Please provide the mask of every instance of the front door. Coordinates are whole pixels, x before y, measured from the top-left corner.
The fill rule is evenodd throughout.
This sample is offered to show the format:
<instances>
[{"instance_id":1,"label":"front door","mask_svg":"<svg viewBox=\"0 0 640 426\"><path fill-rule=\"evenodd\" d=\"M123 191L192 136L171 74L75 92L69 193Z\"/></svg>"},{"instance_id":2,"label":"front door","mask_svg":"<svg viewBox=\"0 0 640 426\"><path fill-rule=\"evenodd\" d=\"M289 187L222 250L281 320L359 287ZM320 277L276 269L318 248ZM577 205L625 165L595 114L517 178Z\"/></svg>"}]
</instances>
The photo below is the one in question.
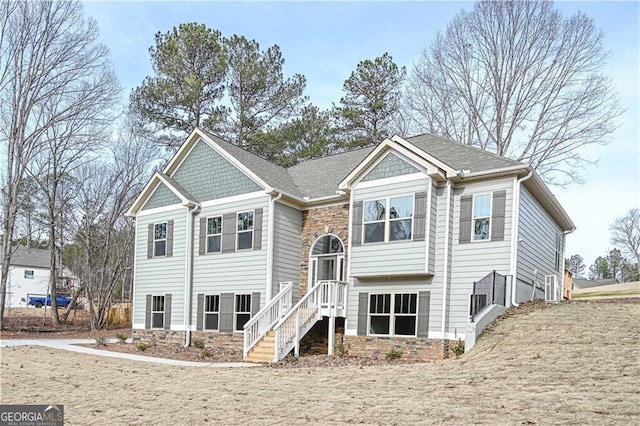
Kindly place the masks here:
<instances>
[{"instance_id":1,"label":"front door","mask_svg":"<svg viewBox=\"0 0 640 426\"><path fill-rule=\"evenodd\" d=\"M343 281L344 256L340 255L325 255L311 258L311 286L314 286L318 281L334 280Z\"/></svg>"}]
</instances>

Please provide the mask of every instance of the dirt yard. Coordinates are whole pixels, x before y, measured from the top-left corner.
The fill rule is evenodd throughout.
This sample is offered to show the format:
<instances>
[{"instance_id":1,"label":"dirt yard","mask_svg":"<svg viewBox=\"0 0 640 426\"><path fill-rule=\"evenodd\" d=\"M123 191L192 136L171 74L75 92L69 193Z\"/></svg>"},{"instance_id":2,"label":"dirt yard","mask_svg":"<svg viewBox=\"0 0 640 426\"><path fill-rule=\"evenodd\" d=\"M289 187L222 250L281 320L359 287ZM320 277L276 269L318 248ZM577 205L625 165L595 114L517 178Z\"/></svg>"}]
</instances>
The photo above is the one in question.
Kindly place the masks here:
<instances>
[{"instance_id":1,"label":"dirt yard","mask_svg":"<svg viewBox=\"0 0 640 426\"><path fill-rule=\"evenodd\" d=\"M236 369L216 369L208 367L172 367L72 353L37 347L0 348L1 403L64 404L66 424L341 424L354 423L377 424L638 424L640 417L640 304L630 300L622 303L573 302L508 317L495 326L488 335L483 336L474 350L461 358L426 364L280 369L266 368Z\"/></svg>"}]
</instances>

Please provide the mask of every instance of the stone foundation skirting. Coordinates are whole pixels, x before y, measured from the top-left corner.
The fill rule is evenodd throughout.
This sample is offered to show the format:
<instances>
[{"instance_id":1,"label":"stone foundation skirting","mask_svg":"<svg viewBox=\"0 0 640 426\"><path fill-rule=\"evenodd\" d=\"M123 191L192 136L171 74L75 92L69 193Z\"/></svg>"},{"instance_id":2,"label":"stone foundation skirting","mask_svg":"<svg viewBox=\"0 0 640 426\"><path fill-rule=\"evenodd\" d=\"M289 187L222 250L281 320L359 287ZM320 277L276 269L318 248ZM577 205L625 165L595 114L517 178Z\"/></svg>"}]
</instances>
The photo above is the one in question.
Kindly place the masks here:
<instances>
[{"instance_id":1,"label":"stone foundation skirting","mask_svg":"<svg viewBox=\"0 0 640 426\"><path fill-rule=\"evenodd\" d=\"M236 351L241 354L243 350L244 338L243 333L222 333L214 332L192 331L191 335L191 339L200 339L204 340L205 347L220 349L227 351Z\"/></svg>"},{"instance_id":2,"label":"stone foundation skirting","mask_svg":"<svg viewBox=\"0 0 640 426\"><path fill-rule=\"evenodd\" d=\"M402 359L413 361L433 361L448 358L449 354L449 341L447 340L407 337L409 338L397 337L352 336L344 336L344 343L349 355L374 358L382 360L391 349L398 349L402 350Z\"/></svg>"},{"instance_id":3,"label":"stone foundation skirting","mask_svg":"<svg viewBox=\"0 0 640 426\"><path fill-rule=\"evenodd\" d=\"M134 343L144 343L152 345L166 344L171 345L183 345L185 340L185 331L177 331L157 329L132 329L132 339Z\"/></svg>"},{"instance_id":4,"label":"stone foundation skirting","mask_svg":"<svg viewBox=\"0 0 640 426\"><path fill-rule=\"evenodd\" d=\"M237 352L242 353L243 347L243 333L222 333L212 332L192 331L191 336L191 342L194 339L201 339L205 342L205 347ZM185 339L185 331L133 329L132 334L132 338L134 342L140 342L155 345L167 344L168 345L184 345Z\"/></svg>"}]
</instances>

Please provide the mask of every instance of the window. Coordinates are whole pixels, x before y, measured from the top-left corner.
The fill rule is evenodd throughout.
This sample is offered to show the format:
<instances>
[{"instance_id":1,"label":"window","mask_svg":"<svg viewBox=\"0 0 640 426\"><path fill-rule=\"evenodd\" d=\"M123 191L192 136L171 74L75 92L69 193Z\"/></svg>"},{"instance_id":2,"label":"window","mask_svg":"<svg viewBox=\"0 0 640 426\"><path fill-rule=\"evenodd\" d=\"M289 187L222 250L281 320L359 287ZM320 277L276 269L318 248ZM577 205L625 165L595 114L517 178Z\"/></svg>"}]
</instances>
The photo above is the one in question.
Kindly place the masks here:
<instances>
[{"instance_id":1,"label":"window","mask_svg":"<svg viewBox=\"0 0 640 426\"><path fill-rule=\"evenodd\" d=\"M210 253L221 252L222 227L222 217L220 216L213 217L207 218L207 248L206 252Z\"/></svg>"},{"instance_id":2,"label":"window","mask_svg":"<svg viewBox=\"0 0 640 426\"><path fill-rule=\"evenodd\" d=\"M32 270L24 270L24 278L27 279L34 279L34 271Z\"/></svg>"},{"instance_id":3,"label":"window","mask_svg":"<svg viewBox=\"0 0 640 426\"><path fill-rule=\"evenodd\" d=\"M219 295L207 295L205 298L204 323L204 330L218 330L219 318Z\"/></svg>"},{"instance_id":4,"label":"window","mask_svg":"<svg viewBox=\"0 0 640 426\"><path fill-rule=\"evenodd\" d=\"M410 240L412 237L412 221L414 200L412 195L397 197L368 201L364 203L364 243L384 242L403 240Z\"/></svg>"},{"instance_id":5,"label":"window","mask_svg":"<svg viewBox=\"0 0 640 426\"><path fill-rule=\"evenodd\" d=\"M562 259L562 234L556 232L555 258L555 269L559 271L560 269L561 271Z\"/></svg>"},{"instance_id":6,"label":"window","mask_svg":"<svg viewBox=\"0 0 640 426\"><path fill-rule=\"evenodd\" d=\"M165 296L152 296L152 309L151 316L152 314L152 319L151 328L164 328L165 304Z\"/></svg>"},{"instance_id":7,"label":"window","mask_svg":"<svg viewBox=\"0 0 640 426\"><path fill-rule=\"evenodd\" d=\"M365 201L364 208L364 243L381 242L385 240L386 200Z\"/></svg>"},{"instance_id":8,"label":"window","mask_svg":"<svg viewBox=\"0 0 640 426\"><path fill-rule=\"evenodd\" d=\"M251 294L239 294L235 296L235 331L243 331L243 327L250 318L251 314Z\"/></svg>"},{"instance_id":9,"label":"window","mask_svg":"<svg viewBox=\"0 0 640 426\"><path fill-rule=\"evenodd\" d=\"M474 195L473 202L473 224L472 231L473 235L472 240L475 241L489 240L490 236L491 199L491 194L485 194L481 195Z\"/></svg>"},{"instance_id":10,"label":"window","mask_svg":"<svg viewBox=\"0 0 640 426\"><path fill-rule=\"evenodd\" d=\"M237 250L247 249L251 249L253 246L253 220L254 214L252 210L248 212L241 212L237 214Z\"/></svg>"},{"instance_id":11,"label":"window","mask_svg":"<svg viewBox=\"0 0 640 426\"><path fill-rule=\"evenodd\" d=\"M154 257L166 256L167 237L167 223L166 222L162 223L154 224Z\"/></svg>"},{"instance_id":12,"label":"window","mask_svg":"<svg viewBox=\"0 0 640 426\"><path fill-rule=\"evenodd\" d=\"M417 294L410 294L371 294L369 306L369 334L380 335L409 336L416 336L417 310Z\"/></svg>"}]
</instances>

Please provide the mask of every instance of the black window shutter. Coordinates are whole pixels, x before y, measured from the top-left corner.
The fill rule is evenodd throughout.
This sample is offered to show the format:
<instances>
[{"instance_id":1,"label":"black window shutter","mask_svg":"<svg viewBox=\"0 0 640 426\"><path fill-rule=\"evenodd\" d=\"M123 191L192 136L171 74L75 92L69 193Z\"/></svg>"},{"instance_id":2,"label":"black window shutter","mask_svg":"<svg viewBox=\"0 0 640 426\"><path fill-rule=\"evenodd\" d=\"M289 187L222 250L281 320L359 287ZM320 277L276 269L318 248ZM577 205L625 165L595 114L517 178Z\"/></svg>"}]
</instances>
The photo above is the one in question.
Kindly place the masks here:
<instances>
[{"instance_id":1,"label":"black window shutter","mask_svg":"<svg viewBox=\"0 0 640 426\"><path fill-rule=\"evenodd\" d=\"M171 325L171 294L166 294L165 296L164 317L164 328L165 330L169 330Z\"/></svg>"},{"instance_id":2,"label":"black window shutter","mask_svg":"<svg viewBox=\"0 0 640 426\"><path fill-rule=\"evenodd\" d=\"M256 208L254 212L253 229L253 250L260 250L262 246L262 232L263 212L263 208Z\"/></svg>"},{"instance_id":3,"label":"black window shutter","mask_svg":"<svg viewBox=\"0 0 640 426\"><path fill-rule=\"evenodd\" d=\"M358 293L358 312L357 335L367 335L368 309L369 295L365 292Z\"/></svg>"},{"instance_id":4,"label":"black window shutter","mask_svg":"<svg viewBox=\"0 0 640 426\"><path fill-rule=\"evenodd\" d=\"M260 292L254 292L252 293L251 306L251 317L253 317L260 309Z\"/></svg>"},{"instance_id":5,"label":"black window shutter","mask_svg":"<svg viewBox=\"0 0 640 426\"><path fill-rule=\"evenodd\" d=\"M196 330L199 330L197 331L203 330L204 312L204 305L205 295L203 294L198 294L197 297L197 309Z\"/></svg>"},{"instance_id":6,"label":"black window shutter","mask_svg":"<svg viewBox=\"0 0 640 426\"><path fill-rule=\"evenodd\" d=\"M236 213L229 213L223 215L223 223L222 246L222 251L223 253L235 251L236 237L236 226L237 221L236 217Z\"/></svg>"},{"instance_id":7,"label":"black window shutter","mask_svg":"<svg viewBox=\"0 0 640 426\"><path fill-rule=\"evenodd\" d=\"M363 212L363 201L354 201L353 204L352 220L351 239L352 245L362 245L362 234Z\"/></svg>"},{"instance_id":8,"label":"black window shutter","mask_svg":"<svg viewBox=\"0 0 640 426\"><path fill-rule=\"evenodd\" d=\"M147 258L150 259L154 257L154 224L149 224L148 226L148 230L147 251Z\"/></svg>"},{"instance_id":9,"label":"black window shutter","mask_svg":"<svg viewBox=\"0 0 640 426\"><path fill-rule=\"evenodd\" d=\"M206 241L207 228L206 230L207 224L207 217L203 217L199 219L199 255L204 255L206 252L206 246L207 240Z\"/></svg>"},{"instance_id":10,"label":"black window shutter","mask_svg":"<svg viewBox=\"0 0 640 426\"><path fill-rule=\"evenodd\" d=\"M506 196L506 190L493 192L491 227L491 241L503 241L504 239L505 216Z\"/></svg>"},{"instance_id":11,"label":"black window shutter","mask_svg":"<svg viewBox=\"0 0 640 426\"><path fill-rule=\"evenodd\" d=\"M459 232L459 244L467 243L471 242L472 213L473 195L465 195L460 198L460 209Z\"/></svg>"},{"instance_id":12,"label":"black window shutter","mask_svg":"<svg viewBox=\"0 0 640 426\"><path fill-rule=\"evenodd\" d=\"M430 292L426 291L421 291L418 295L418 305L417 328L417 337L428 337L429 325L430 298Z\"/></svg>"},{"instance_id":13,"label":"black window shutter","mask_svg":"<svg viewBox=\"0 0 640 426\"><path fill-rule=\"evenodd\" d=\"M426 233L427 201L428 192L420 192L415 194L414 219L413 241L424 241Z\"/></svg>"},{"instance_id":14,"label":"black window shutter","mask_svg":"<svg viewBox=\"0 0 640 426\"><path fill-rule=\"evenodd\" d=\"M145 329L150 329L151 327L151 323L152 303L152 295L147 293L146 297L145 318Z\"/></svg>"},{"instance_id":15,"label":"black window shutter","mask_svg":"<svg viewBox=\"0 0 640 426\"><path fill-rule=\"evenodd\" d=\"M224 293L220 295L219 314L219 331L229 333L233 332L234 301L234 293Z\"/></svg>"},{"instance_id":16,"label":"black window shutter","mask_svg":"<svg viewBox=\"0 0 640 426\"><path fill-rule=\"evenodd\" d=\"M171 257L173 253L173 237L174 221L172 220L168 220L167 223L167 230L166 251L166 255L167 257Z\"/></svg>"}]
</instances>

